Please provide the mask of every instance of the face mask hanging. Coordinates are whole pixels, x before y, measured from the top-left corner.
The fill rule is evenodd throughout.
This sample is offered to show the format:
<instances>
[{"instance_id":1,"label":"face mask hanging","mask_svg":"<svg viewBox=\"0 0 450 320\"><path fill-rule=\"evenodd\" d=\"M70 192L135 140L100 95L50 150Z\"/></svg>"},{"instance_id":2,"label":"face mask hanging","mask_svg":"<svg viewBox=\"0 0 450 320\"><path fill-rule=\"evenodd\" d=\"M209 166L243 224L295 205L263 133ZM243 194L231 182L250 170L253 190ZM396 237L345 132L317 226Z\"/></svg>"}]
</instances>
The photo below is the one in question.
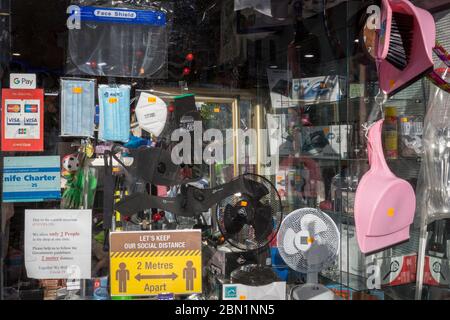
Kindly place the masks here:
<instances>
[{"instance_id":1,"label":"face mask hanging","mask_svg":"<svg viewBox=\"0 0 450 320\"><path fill-rule=\"evenodd\" d=\"M94 137L95 99L95 80L91 79L72 79L62 78L60 83L61 87L61 136L68 137Z\"/></svg>"},{"instance_id":2,"label":"face mask hanging","mask_svg":"<svg viewBox=\"0 0 450 320\"><path fill-rule=\"evenodd\" d=\"M130 135L130 93L131 87L128 85L122 85L114 87L106 85L100 85L98 90L100 114L99 133L99 140L109 141L128 142Z\"/></svg>"}]
</instances>

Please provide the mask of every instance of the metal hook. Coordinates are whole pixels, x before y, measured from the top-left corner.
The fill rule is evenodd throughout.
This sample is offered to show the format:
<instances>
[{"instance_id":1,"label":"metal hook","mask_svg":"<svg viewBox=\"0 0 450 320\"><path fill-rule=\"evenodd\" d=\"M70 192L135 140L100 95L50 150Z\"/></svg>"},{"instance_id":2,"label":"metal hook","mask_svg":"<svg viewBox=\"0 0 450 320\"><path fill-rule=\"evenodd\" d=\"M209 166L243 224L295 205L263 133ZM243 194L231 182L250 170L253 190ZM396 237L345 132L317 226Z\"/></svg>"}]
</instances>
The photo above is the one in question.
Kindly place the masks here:
<instances>
[{"instance_id":1,"label":"metal hook","mask_svg":"<svg viewBox=\"0 0 450 320\"><path fill-rule=\"evenodd\" d=\"M365 133L365 137L368 141L369 137L368 134L373 125L374 126L376 122L370 123L367 122L362 124L362 127Z\"/></svg>"},{"instance_id":2,"label":"metal hook","mask_svg":"<svg viewBox=\"0 0 450 320\"><path fill-rule=\"evenodd\" d=\"M386 103L388 99L388 95L385 93L380 90L382 89L379 89L378 93L375 98L375 101L378 105L380 109L382 118L386 117L385 116L384 112L384 108L383 107L385 103Z\"/></svg>"},{"instance_id":3,"label":"metal hook","mask_svg":"<svg viewBox=\"0 0 450 320\"><path fill-rule=\"evenodd\" d=\"M388 99L388 95L379 89L378 93L375 97L375 103L379 106L381 114L381 119L384 119L385 115L384 110L384 105ZM362 126L365 132L365 136L367 140L368 139L368 135L371 127L377 122L376 120L372 121L371 120L369 115L369 119L366 123L362 124ZM373 117L376 118L376 116Z\"/></svg>"}]
</instances>

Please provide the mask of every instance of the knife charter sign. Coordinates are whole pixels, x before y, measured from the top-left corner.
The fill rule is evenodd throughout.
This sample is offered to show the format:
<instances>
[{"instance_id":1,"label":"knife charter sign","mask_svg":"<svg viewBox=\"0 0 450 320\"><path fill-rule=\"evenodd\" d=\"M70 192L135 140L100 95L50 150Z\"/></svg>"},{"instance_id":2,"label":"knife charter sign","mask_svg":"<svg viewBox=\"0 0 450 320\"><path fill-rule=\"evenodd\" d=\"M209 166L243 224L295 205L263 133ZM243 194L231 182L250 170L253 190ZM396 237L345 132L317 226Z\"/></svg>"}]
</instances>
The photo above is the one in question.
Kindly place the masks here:
<instances>
[{"instance_id":1,"label":"knife charter sign","mask_svg":"<svg viewBox=\"0 0 450 320\"><path fill-rule=\"evenodd\" d=\"M175 231L116 232L110 234L111 296L149 296L167 293L178 294L202 293L201 236L200 230L179 230Z\"/></svg>"}]
</instances>

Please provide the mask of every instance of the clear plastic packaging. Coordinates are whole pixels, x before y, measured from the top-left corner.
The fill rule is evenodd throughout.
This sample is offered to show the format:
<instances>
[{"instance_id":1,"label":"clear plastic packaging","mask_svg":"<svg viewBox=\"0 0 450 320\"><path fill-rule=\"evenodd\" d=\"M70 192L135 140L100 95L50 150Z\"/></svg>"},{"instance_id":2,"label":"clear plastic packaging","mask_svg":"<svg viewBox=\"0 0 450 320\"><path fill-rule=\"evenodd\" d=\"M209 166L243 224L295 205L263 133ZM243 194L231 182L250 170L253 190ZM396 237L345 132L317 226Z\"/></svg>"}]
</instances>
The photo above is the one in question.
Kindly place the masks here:
<instances>
[{"instance_id":1,"label":"clear plastic packaging","mask_svg":"<svg viewBox=\"0 0 450 320\"><path fill-rule=\"evenodd\" d=\"M89 1L84 0L73 3L80 7L81 17L80 29L74 28L69 28L69 36L67 70L68 74L83 74L101 76L146 78L161 79L167 78L168 55L167 51L168 43L168 10L158 2L124 1L117 1L113 4L109 1Z\"/></svg>"},{"instance_id":2,"label":"clear plastic packaging","mask_svg":"<svg viewBox=\"0 0 450 320\"><path fill-rule=\"evenodd\" d=\"M61 88L61 136L68 137L94 137L95 99L95 89L96 81L92 79L61 78L60 84Z\"/></svg>"},{"instance_id":3,"label":"clear plastic packaging","mask_svg":"<svg viewBox=\"0 0 450 320\"><path fill-rule=\"evenodd\" d=\"M98 91L100 112L99 135L99 140L110 141L127 142L130 137L130 95L131 87L128 85L112 86L104 85L100 85Z\"/></svg>"},{"instance_id":4,"label":"clear plastic packaging","mask_svg":"<svg viewBox=\"0 0 450 320\"><path fill-rule=\"evenodd\" d=\"M400 144L399 147L401 156L407 158L420 156L423 152L423 117L421 116L411 115L413 116L401 116L399 124L400 134L399 140Z\"/></svg>"},{"instance_id":5,"label":"clear plastic packaging","mask_svg":"<svg viewBox=\"0 0 450 320\"><path fill-rule=\"evenodd\" d=\"M244 9L249 8L253 8L257 11L263 14L270 16L272 16L272 9L271 0L235 0L235 11L243 10Z\"/></svg>"},{"instance_id":6,"label":"clear plastic packaging","mask_svg":"<svg viewBox=\"0 0 450 320\"><path fill-rule=\"evenodd\" d=\"M428 106L428 111L425 119L423 144L424 146L424 156L421 175L418 184L418 195L420 195L418 203L421 205L421 212L425 214L425 219L427 224L439 219L450 218L450 94L435 86L430 86L430 94Z\"/></svg>"}]
</instances>

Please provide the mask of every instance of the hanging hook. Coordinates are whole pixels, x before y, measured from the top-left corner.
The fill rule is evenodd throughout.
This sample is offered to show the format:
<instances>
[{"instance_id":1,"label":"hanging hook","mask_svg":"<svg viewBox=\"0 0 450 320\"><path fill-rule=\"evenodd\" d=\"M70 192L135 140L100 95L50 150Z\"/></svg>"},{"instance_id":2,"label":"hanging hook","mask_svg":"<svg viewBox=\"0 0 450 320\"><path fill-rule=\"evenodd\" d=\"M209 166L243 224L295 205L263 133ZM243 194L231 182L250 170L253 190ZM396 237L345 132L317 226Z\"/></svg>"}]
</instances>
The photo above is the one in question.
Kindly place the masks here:
<instances>
[{"instance_id":1,"label":"hanging hook","mask_svg":"<svg viewBox=\"0 0 450 320\"><path fill-rule=\"evenodd\" d=\"M378 105L380 109L382 118L386 117L385 116L384 111L384 107L383 107L385 103L386 103L388 99L388 95L385 93L381 91L381 89L380 88L376 97L375 96L375 101Z\"/></svg>"},{"instance_id":2,"label":"hanging hook","mask_svg":"<svg viewBox=\"0 0 450 320\"><path fill-rule=\"evenodd\" d=\"M380 113L381 111L381 118L379 119L384 119L385 117L384 109L384 105L388 99L388 95L379 89L378 93L375 97L375 102L379 107ZM369 119L372 118L373 113L372 111L371 115L366 123L362 124L363 130L365 131L365 135L366 139L368 139L368 135L371 127L378 121ZM378 118L375 116L373 116L373 118Z\"/></svg>"},{"instance_id":3,"label":"hanging hook","mask_svg":"<svg viewBox=\"0 0 450 320\"><path fill-rule=\"evenodd\" d=\"M368 141L369 137L368 136L370 130L373 125L375 125L376 122L369 123L367 122L362 124L362 127L365 133L365 137Z\"/></svg>"}]
</instances>

